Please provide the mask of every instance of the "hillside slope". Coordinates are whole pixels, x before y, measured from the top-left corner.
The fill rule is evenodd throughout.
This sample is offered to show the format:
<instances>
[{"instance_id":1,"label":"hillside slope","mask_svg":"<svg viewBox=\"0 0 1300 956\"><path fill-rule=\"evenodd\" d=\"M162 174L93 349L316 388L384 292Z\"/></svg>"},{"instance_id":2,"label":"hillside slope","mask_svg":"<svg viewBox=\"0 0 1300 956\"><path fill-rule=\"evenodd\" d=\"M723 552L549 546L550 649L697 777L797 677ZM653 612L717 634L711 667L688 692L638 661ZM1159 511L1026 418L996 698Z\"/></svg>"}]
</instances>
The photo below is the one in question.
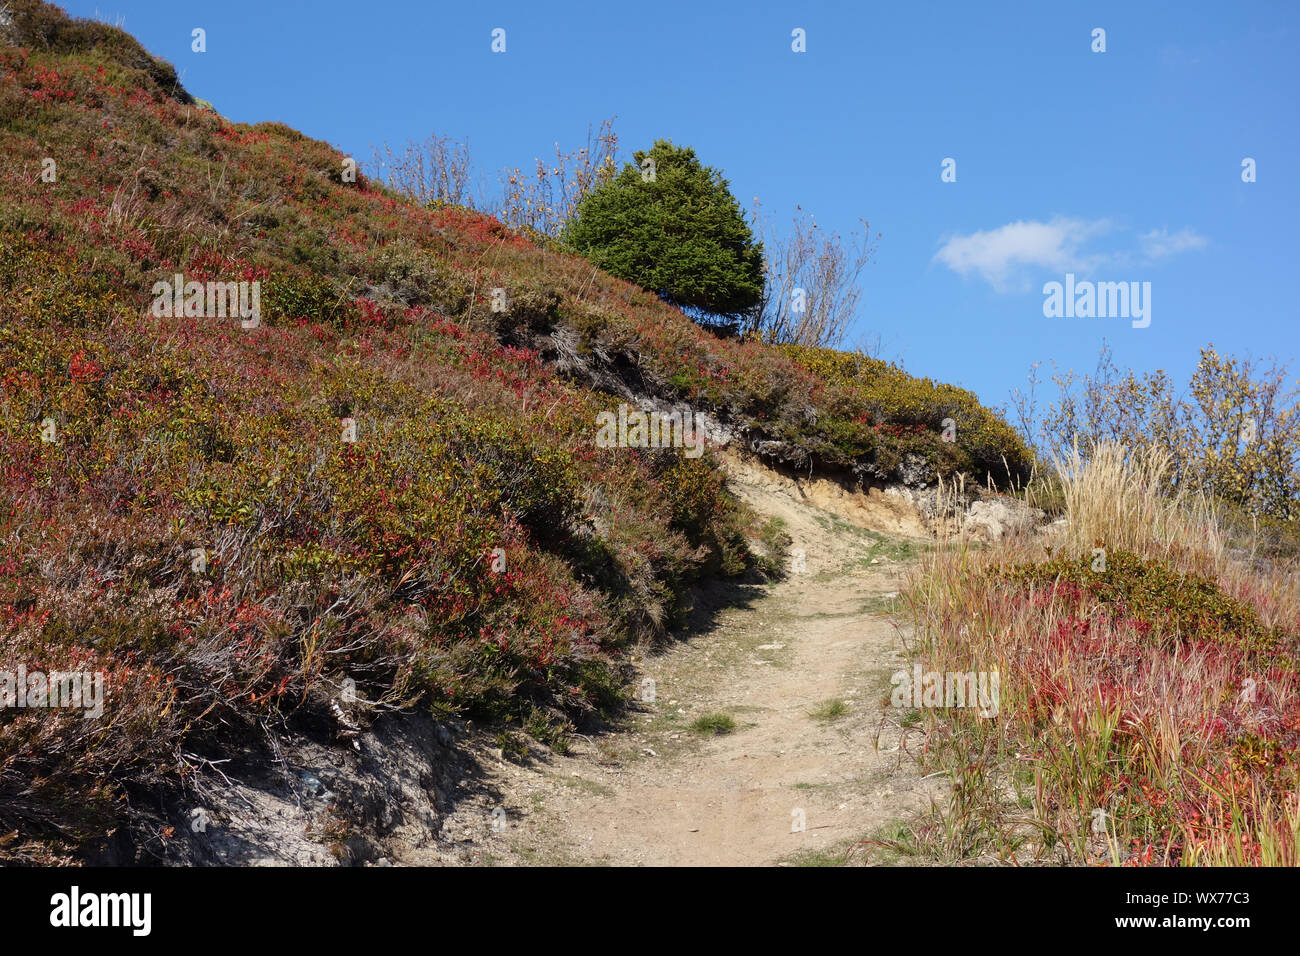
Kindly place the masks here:
<instances>
[{"instance_id":1,"label":"hillside slope","mask_svg":"<svg viewBox=\"0 0 1300 956\"><path fill-rule=\"evenodd\" d=\"M153 833L180 820L195 768L288 725L327 733L409 707L511 723L560 747L572 729L624 701L627 648L664 634L689 611L691 585L713 577L776 572L781 536L728 494L713 455L599 446L595 417L633 396L704 409L772 461L858 480L927 482L962 470L982 482L1024 478L1030 455L1006 424L963 391L913 378L881 362L716 339L652 296L459 207L417 208L363 175L349 176L345 156L278 123L232 124L195 102L165 65L116 28L69 18L39 0L12 0L0 29L0 360L0 635L3 671L103 673L103 715L92 721L71 709L0 709L0 856L21 860L101 858L108 832ZM179 282L257 284L257 319L160 308ZM167 843L139 839L126 856L168 859ZM944 418L955 420L955 442L941 437Z\"/></svg>"}]
</instances>

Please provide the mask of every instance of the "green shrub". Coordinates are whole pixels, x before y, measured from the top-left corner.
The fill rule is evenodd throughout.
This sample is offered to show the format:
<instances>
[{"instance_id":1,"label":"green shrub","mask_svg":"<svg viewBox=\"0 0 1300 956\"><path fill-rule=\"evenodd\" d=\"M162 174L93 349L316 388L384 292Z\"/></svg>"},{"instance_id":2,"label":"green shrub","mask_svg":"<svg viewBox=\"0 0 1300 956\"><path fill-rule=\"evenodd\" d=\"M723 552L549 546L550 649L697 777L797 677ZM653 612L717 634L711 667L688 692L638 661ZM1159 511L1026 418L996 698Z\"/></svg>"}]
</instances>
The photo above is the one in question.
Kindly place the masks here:
<instances>
[{"instance_id":1,"label":"green shrub","mask_svg":"<svg viewBox=\"0 0 1300 956\"><path fill-rule=\"evenodd\" d=\"M1147 560L1125 550L1106 550L1103 566L1100 555L1073 559L1061 557L1039 564L1015 565L1000 572L1006 579L1043 588L1073 587L1112 616L1132 619L1150 641L1160 644L1204 640L1230 645L1253 653L1257 652L1295 668L1296 635L1289 637L1279 628L1266 628L1252 605L1229 596L1213 581L1196 575L1185 575L1159 561Z\"/></svg>"},{"instance_id":2,"label":"green shrub","mask_svg":"<svg viewBox=\"0 0 1300 956\"><path fill-rule=\"evenodd\" d=\"M563 231L563 243L605 271L637 283L674 304L730 320L748 312L760 302L763 286L762 244L755 239L721 172L701 164L692 149L659 139L648 151L639 151L617 176L595 188L584 198ZM654 177L642 173L646 163L654 164Z\"/></svg>"}]
</instances>

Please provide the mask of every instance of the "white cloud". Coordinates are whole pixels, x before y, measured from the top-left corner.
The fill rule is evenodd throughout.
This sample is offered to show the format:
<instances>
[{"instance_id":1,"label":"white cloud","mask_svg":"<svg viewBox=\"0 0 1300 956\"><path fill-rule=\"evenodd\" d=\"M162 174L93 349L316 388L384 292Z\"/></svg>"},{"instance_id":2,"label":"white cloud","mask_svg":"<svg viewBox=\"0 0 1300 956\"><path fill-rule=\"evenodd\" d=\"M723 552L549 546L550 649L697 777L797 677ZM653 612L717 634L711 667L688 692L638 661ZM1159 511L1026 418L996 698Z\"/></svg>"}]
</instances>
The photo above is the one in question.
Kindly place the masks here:
<instances>
[{"instance_id":1,"label":"white cloud","mask_svg":"<svg viewBox=\"0 0 1300 956\"><path fill-rule=\"evenodd\" d=\"M1081 248L1088 240L1109 230L1108 220L1086 220L1057 217L1048 222L1018 221L990 230L949 238L934 258L965 277L975 272L998 291L1008 291L1013 287L1028 285L1028 268L1047 269L1052 271L1085 270L1096 265L1100 258L1097 254L1085 254Z\"/></svg>"},{"instance_id":2,"label":"white cloud","mask_svg":"<svg viewBox=\"0 0 1300 956\"><path fill-rule=\"evenodd\" d=\"M1154 230L1138 237L1143 255L1150 260L1161 259L1187 251L1203 249L1207 244L1207 240L1189 227L1187 227L1170 236L1167 229Z\"/></svg>"},{"instance_id":3,"label":"white cloud","mask_svg":"<svg viewBox=\"0 0 1300 956\"><path fill-rule=\"evenodd\" d=\"M1122 268L1145 265L1206 246L1208 241L1189 227L1172 234L1166 229L1154 229L1137 237L1138 249L1106 251L1086 248L1090 241L1111 231L1113 225L1106 219L1088 220L1056 216L1050 221L1018 221L992 229L947 238L933 258L964 277L976 274L999 292L1027 291L1042 272L1089 274L1103 267Z\"/></svg>"}]
</instances>

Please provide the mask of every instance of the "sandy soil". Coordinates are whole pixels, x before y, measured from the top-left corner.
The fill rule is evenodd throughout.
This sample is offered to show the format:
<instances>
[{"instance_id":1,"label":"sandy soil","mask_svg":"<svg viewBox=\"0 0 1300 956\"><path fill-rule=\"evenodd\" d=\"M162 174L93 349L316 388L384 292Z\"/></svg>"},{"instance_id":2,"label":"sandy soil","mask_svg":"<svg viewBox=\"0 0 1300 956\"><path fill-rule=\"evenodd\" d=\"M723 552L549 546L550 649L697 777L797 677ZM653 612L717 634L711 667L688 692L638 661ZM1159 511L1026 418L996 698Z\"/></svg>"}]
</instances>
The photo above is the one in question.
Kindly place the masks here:
<instances>
[{"instance_id":1,"label":"sandy soil","mask_svg":"<svg viewBox=\"0 0 1300 956\"><path fill-rule=\"evenodd\" d=\"M891 673L904 668L902 634L890 614L905 566L926 544L894 502L785 478L735 459L729 467L731 487L760 512L780 517L807 564L775 585L738 587L703 597L700 612L710 627L639 662L646 679L654 681L653 700L642 700L622 728L593 738L577 737L568 756L537 751L522 764L505 759L475 732L462 741L473 753L476 780L458 794L435 840L393 855L397 864L765 865L836 860L863 838L885 832L940 791L939 781L918 779L912 759L898 749L901 730L888 703ZM717 713L732 718L734 730L720 735L691 728L699 718Z\"/></svg>"}]
</instances>

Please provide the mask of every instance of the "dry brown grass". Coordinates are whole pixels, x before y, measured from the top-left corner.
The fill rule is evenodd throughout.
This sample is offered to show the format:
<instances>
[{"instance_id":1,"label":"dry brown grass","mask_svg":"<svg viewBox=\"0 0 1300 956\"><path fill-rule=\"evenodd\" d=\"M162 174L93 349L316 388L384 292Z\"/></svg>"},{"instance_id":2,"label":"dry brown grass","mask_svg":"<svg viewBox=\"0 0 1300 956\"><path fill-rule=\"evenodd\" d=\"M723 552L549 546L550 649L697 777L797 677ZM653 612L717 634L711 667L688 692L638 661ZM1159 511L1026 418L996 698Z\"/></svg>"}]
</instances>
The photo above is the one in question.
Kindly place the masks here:
<instances>
[{"instance_id":1,"label":"dry brown grass","mask_svg":"<svg viewBox=\"0 0 1300 956\"><path fill-rule=\"evenodd\" d=\"M1063 543L1075 554L1087 554L1095 547L1127 550L1151 558L1176 561L1188 555L1212 561L1216 570L1221 564L1227 547L1214 506L1202 493L1179 490L1166 495L1172 458L1168 452L1150 445L1132 454L1116 443L1102 443L1085 458L1076 443L1067 457L1054 461L1064 498L1068 526Z\"/></svg>"},{"instance_id":2,"label":"dry brown grass","mask_svg":"<svg viewBox=\"0 0 1300 956\"><path fill-rule=\"evenodd\" d=\"M1200 494L1167 494L1169 455L1155 448L1129 455L1116 444L1056 463L1068 524L1049 549L1086 570L1096 547L1106 548L1112 559L1104 584L1119 599L1099 602L1088 574L1054 578L1057 561L1047 574L1014 580L999 573L1008 566L1035 568L1046 556L1042 541L1010 536L988 550L975 549L961 532L941 541L903 592L916 630L912 652L927 671L995 671L1001 675L1000 713L994 721L957 708L924 711L926 768L944 773L952 781L951 800L913 823L906 845L947 862L1043 861L1097 865L1295 865L1300 859L1300 805L1297 801L1300 670L1288 663L1300 648L1300 578L1293 563L1255 560L1249 543L1227 535L1215 507ZM1151 593L1151 580L1190 580L1193 574L1210 581L1204 619L1188 612L1186 595ZM1239 633L1219 615L1229 597L1247 604L1259 620ZM1173 569L1167 579L1143 574L1144 561ZM1261 632L1276 635L1260 645L1250 641Z\"/></svg>"}]
</instances>

